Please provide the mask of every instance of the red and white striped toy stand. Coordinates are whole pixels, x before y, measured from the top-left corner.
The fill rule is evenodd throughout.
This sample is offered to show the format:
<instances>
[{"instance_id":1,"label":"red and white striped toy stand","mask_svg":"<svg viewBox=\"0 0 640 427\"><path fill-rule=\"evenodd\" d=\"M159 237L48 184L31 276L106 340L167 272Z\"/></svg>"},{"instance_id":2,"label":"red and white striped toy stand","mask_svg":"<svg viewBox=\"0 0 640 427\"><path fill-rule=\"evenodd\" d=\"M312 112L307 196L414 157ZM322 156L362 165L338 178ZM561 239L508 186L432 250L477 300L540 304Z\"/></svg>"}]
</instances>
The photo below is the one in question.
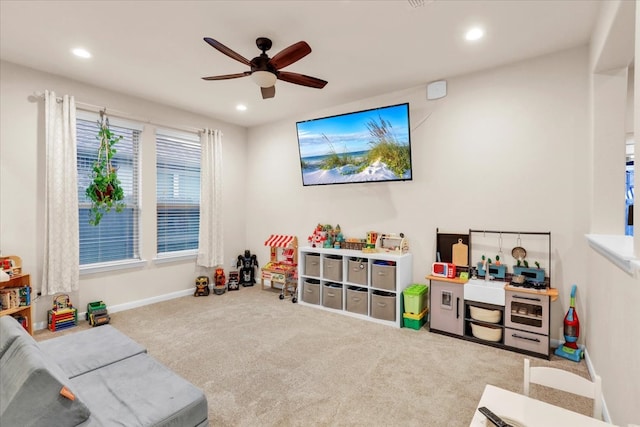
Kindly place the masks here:
<instances>
[{"instance_id":1,"label":"red and white striped toy stand","mask_svg":"<svg viewBox=\"0 0 640 427\"><path fill-rule=\"evenodd\" d=\"M264 244L270 247L270 261L262 268L261 281L261 285L262 289L267 289L265 286L265 280L270 283L269 289L280 289L286 285L288 278L290 282L295 275L297 270L298 246L297 236L273 234L267 239ZM273 284L278 284L281 286L277 288Z\"/></svg>"}]
</instances>

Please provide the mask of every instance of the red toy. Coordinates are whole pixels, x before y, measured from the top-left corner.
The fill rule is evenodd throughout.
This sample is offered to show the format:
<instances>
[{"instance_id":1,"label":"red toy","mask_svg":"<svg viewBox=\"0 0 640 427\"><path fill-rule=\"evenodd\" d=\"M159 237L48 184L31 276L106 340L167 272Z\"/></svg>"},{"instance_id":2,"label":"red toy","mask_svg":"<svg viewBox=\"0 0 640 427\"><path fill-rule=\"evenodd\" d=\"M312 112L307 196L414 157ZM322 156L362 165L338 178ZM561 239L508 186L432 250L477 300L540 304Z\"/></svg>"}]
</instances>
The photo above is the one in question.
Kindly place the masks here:
<instances>
[{"instance_id":1,"label":"red toy","mask_svg":"<svg viewBox=\"0 0 640 427\"><path fill-rule=\"evenodd\" d=\"M219 267L215 269L214 278L214 292L218 295L219 295L223 294L226 290L226 279L225 274L223 268Z\"/></svg>"},{"instance_id":2,"label":"red toy","mask_svg":"<svg viewBox=\"0 0 640 427\"><path fill-rule=\"evenodd\" d=\"M322 224L318 224L314 230L311 236L308 237L308 241L312 247L323 247L324 243L327 239L327 232L323 228Z\"/></svg>"}]
</instances>

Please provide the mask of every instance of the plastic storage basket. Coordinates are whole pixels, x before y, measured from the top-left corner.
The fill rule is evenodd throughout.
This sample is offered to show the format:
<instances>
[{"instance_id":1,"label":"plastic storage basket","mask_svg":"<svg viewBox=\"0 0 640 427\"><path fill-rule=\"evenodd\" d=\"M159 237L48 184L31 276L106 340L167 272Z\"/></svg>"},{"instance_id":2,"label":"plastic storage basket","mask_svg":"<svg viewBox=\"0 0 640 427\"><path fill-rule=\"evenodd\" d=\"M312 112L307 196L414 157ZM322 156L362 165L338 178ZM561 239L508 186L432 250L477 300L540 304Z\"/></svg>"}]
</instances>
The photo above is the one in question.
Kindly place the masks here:
<instances>
[{"instance_id":1,"label":"plastic storage basket","mask_svg":"<svg viewBox=\"0 0 640 427\"><path fill-rule=\"evenodd\" d=\"M420 314L403 313L403 323L404 327L413 329L417 330L421 329L424 324L426 323L427 317L428 308L424 308Z\"/></svg>"},{"instance_id":2,"label":"plastic storage basket","mask_svg":"<svg viewBox=\"0 0 640 427\"><path fill-rule=\"evenodd\" d=\"M428 286L423 284L413 284L408 287L403 291L404 301L404 312L417 314L422 312L425 307L425 297L427 294Z\"/></svg>"}]
</instances>

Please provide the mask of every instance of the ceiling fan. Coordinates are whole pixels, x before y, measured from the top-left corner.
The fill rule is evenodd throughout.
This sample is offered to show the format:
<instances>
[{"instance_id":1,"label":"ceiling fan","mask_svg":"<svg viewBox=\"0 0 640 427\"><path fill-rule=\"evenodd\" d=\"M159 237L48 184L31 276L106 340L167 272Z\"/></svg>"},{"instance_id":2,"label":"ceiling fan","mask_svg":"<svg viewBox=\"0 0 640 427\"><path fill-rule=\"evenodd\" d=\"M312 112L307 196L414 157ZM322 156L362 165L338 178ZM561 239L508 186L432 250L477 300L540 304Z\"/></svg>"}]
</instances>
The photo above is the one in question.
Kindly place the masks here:
<instances>
[{"instance_id":1,"label":"ceiling fan","mask_svg":"<svg viewBox=\"0 0 640 427\"><path fill-rule=\"evenodd\" d=\"M311 52L310 46L305 41L300 41L284 49L271 58L266 53L272 46L272 41L265 37L256 38L256 46L263 52L250 61L221 43L206 36L203 40L222 53L250 67L250 71L246 71L239 73L215 76L203 77L204 80L223 80L251 76L255 83L260 86L263 99L275 97L275 83L277 79L304 86L321 89L326 85L327 81L301 74L280 70L303 58Z\"/></svg>"}]
</instances>

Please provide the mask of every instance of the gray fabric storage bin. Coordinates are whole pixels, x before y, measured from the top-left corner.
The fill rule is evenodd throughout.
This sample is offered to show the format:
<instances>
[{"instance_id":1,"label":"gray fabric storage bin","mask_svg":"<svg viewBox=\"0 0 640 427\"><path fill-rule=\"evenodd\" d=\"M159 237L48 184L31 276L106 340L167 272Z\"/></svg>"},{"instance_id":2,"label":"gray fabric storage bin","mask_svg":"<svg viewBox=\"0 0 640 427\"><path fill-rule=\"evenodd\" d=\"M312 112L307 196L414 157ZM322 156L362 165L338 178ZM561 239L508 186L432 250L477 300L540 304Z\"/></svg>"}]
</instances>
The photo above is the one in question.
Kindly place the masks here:
<instances>
[{"instance_id":1,"label":"gray fabric storage bin","mask_svg":"<svg viewBox=\"0 0 640 427\"><path fill-rule=\"evenodd\" d=\"M310 253L304 255L305 258L304 263L305 267L304 274L309 276L313 276L320 277L320 254L308 254Z\"/></svg>"},{"instance_id":2,"label":"gray fabric storage bin","mask_svg":"<svg viewBox=\"0 0 640 427\"><path fill-rule=\"evenodd\" d=\"M367 286L367 272L368 264L366 259L360 260L353 258L348 261L348 282Z\"/></svg>"},{"instance_id":3,"label":"gray fabric storage bin","mask_svg":"<svg viewBox=\"0 0 640 427\"><path fill-rule=\"evenodd\" d=\"M338 256L326 256L323 260L323 265L322 278L333 281L342 281L342 257Z\"/></svg>"},{"instance_id":4,"label":"gray fabric storage bin","mask_svg":"<svg viewBox=\"0 0 640 427\"><path fill-rule=\"evenodd\" d=\"M337 309L342 310L342 296L343 292L342 285L338 284L331 283L327 283L323 285L322 292L322 305L329 308Z\"/></svg>"},{"instance_id":5,"label":"gray fabric storage bin","mask_svg":"<svg viewBox=\"0 0 640 427\"><path fill-rule=\"evenodd\" d=\"M312 279L306 279L303 284L303 293L302 298L304 302L311 304L320 304L320 281Z\"/></svg>"},{"instance_id":6,"label":"gray fabric storage bin","mask_svg":"<svg viewBox=\"0 0 640 427\"><path fill-rule=\"evenodd\" d=\"M347 311L364 315L368 315L367 289L358 287L348 287L346 291L346 302L345 306Z\"/></svg>"},{"instance_id":7,"label":"gray fabric storage bin","mask_svg":"<svg viewBox=\"0 0 640 427\"><path fill-rule=\"evenodd\" d=\"M395 290L396 288L395 278L396 274L396 265L378 264L374 262L371 267L372 272L371 283L371 287L389 290Z\"/></svg>"},{"instance_id":8,"label":"gray fabric storage bin","mask_svg":"<svg viewBox=\"0 0 640 427\"><path fill-rule=\"evenodd\" d=\"M382 291L374 291L371 296L371 317L383 320L394 321L396 320L396 300L395 302L396 295Z\"/></svg>"}]
</instances>

